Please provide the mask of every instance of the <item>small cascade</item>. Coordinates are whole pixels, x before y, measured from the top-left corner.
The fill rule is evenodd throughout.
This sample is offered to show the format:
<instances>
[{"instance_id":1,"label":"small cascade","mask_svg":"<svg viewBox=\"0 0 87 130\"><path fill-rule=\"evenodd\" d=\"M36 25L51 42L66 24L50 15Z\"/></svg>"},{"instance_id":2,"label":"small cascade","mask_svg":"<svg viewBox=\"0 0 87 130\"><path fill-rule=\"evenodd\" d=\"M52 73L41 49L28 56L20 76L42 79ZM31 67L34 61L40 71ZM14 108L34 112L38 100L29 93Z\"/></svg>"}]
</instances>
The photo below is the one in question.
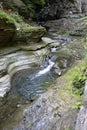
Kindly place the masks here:
<instances>
[{"instance_id":1,"label":"small cascade","mask_svg":"<svg viewBox=\"0 0 87 130\"><path fill-rule=\"evenodd\" d=\"M52 47L54 48L51 48L51 52L56 52L57 48L56 47Z\"/></svg>"},{"instance_id":2,"label":"small cascade","mask_svg":"<svg viewBox=\"0 0 87 130\"><path fill-rule=\"evenodd\" d=\"M42 70L41 70L36 74L34 78L35 78L47 73L48 72L49 72L54 65L56 63L52 62L49 58L48 65L48 66Z\"/></svg>"},{"instance_id":3,"label":"small cascade","mask_svg":"<svg viewBox=\"0 0 87 130\"><path fill-rule=\"evenodd\" d=\"M45 66L42 70L36 69L35 71L35 68L30 70L24 70L19 72L15 74L12 80L12 88L15 88L15 91L14 89L12 90L16 92L14 93L18 93L20 97L21 96L25 101L29 101L34 100L41 94L46 91L48 86L58 77L55 73L52 72L54 71L50 71L54 65L55 63L49 59L48 58L47 66ZM20 77L21 77L19 81L18 78Z\"/></svg>"}]
</instances>

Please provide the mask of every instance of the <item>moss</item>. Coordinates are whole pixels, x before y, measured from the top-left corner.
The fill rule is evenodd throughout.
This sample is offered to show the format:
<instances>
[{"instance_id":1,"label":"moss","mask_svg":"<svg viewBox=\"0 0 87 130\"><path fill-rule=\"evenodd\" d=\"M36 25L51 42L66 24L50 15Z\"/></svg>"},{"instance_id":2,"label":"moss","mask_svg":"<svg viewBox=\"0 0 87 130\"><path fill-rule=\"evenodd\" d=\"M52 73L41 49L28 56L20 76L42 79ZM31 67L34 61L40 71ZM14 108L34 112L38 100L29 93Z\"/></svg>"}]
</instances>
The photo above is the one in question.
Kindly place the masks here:
<instances>
[{"instance_id":1,"label":"moss","mask_svg":"<svg viewBox=\"0 0 87 130\"><path fill-rule=\"evenodd\" d=\"M41 27L33 27L28 25L23 27L22 27L20 31L23 32L29 32L36 31L34 32L41 31L45 31L45 28Z\"/></svg>"},{"instance_id":2,"label":"moss","mask_svg":"<svg viewBox=\"0 0 87 130\"><path fill-rule=\"evenodd\" d=\"M27 37L27 33L29 38L30 36L30 39L34 37L37 37L37 34L40 38L46 31L45 28L41 27L34 27L24 24L21 29L17 31L17 37L20 38L24 36L22 35L26 35Z\"/></svg>"},{"instance_id":3,"label":"moss","mask_svg":"<svg viewBox=\"0 0 87 130\"><path fill-rule=\"evenodd\" d=\"M67 91L65 92L69 94L74 98L72 99L76 102L72 105L72 109L80 109L81 106L83 101L84 96L83 95L84 88L85 82L87 79L86 70L87 72L87 64L86 60L85 60L78 62L75 67L74 67L69 71L67 77L66 75L68 82L68 83L64 91Z\"/></svg>"},{"instance_id":4,"label":"moss","mask_svg":"<svg viewBox=\"0 0 87 130\"><path fill-rule=\"evenodd\" d=\"M74 93L76 93L77 95L77 93L81 95L83 92L84 87L83 89L85 82L87 79L86 70L87 72L87 64L85 60L84 59L83 63L82 63L78 66L77 66L73 69L70 71L70 75L72 76L69 76L69 83L73 85L72 89Z\"/></svg>"},{"instance_id":5,"label":"moss","mask_svg":"<svg viewBox=\"0 0 87 130\"><path fill-rule=\"evenodd\" d=\"M3 10L0 10L0 19L2 19L6 20L7 23L14 23L18 22L19 23L23 22L23 21L18 14L13 13L9 14Z\"/></svg>"},{"instance_id":6,"label":"moss","mask_svg":"<svg viewBox=\"0 0 87 130\"><path fill-rule=\"evenodd\" d=\"M22 23L23 21L21 17L20 19L20 16L18 14L12 13L10 15L11 18L12 16L13 20L14 18L17 23Z\"/></svg>"},{"instance_id":7,"label":"moss","mask_svg":"<svg viewBox=\"0 0 87 130\"><path fill-rule=\"evenodd\" d=\"M62 88L61 88L60 92L60 96L61 98L64 102L69 104L71 109L80 109L80 108L82 104L84 99L84 95L83 95L85 80L87 80L87 74L86 76L87 68L87 63L85 59L83 60L77 61L72 68L68 71L67 72L65 75L65 79L68 81L64 84L66 85ZM75 87L73 83L75 82L77 84L78 84L77 88ZM63 78L63 82L65 82L64 80Z\"/></svg>"},{"instance_id":8,"label":"moss","mask_svg":"<svg viewBox=\"0 0 87 130\"><path fill-rule=\"evenodd\" d=\"M76 104L72 106L72 109L80 109L80 108L82 104L82 103L83 102L80 101L76 102Z\"/></svg>"},{"instance_id":9,"label":"moss","mask_svg":"<svg viewBox=\"0 0 87 130\"><path fill-rule=\"evenodd\" d=\"M68 130L70 130L70 128L65 129Z\"/></svg>"},{"instance_id":10,"label":"moss","mask_svg":"<svg viewBox=\"0 0 87 130\"><path fill-rule=\"evenodd\" d=\"M85 21L87 24L87 16L86 16L84 17L83 17L77 20L79 21L77 22L81 21Z\"/></svg>"}]
</instances>

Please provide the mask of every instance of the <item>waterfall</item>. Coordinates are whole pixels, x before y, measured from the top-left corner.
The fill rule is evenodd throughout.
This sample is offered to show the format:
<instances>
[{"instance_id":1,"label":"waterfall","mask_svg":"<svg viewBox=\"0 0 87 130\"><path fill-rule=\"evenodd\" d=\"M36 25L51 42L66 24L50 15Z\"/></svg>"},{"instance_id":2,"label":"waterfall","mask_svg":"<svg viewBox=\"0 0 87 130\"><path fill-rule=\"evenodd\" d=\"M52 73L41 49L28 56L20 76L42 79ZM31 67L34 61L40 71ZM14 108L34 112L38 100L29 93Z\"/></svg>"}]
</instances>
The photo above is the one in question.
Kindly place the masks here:
<instances>
[{"instance_id":1,"label":"waterfall","mask_svg":"<svg viewBox=\"0 0 87 130\"><path fill-rule=\"evenodd\" d=\"M50 60L49 61L49 65L45 68L37 73L36 77L38 77L50 71L52 67L53 67L55 63Z\"/></svg>"},{"instance_id":2,"label":"waterfall","mask_svg":"<svg viewBox=\"0 0 87 130\"><path fill-rule=\"evenodd\" d=\"M40 70L34 77L33 76L31 80L35 79L35 78L39 77L44 74L45 74L50 71L52 67L53 67L55 63L53 62L49 59L48 63L50 64L45 68L42 70Z\"/></svg>"}]
</instances>

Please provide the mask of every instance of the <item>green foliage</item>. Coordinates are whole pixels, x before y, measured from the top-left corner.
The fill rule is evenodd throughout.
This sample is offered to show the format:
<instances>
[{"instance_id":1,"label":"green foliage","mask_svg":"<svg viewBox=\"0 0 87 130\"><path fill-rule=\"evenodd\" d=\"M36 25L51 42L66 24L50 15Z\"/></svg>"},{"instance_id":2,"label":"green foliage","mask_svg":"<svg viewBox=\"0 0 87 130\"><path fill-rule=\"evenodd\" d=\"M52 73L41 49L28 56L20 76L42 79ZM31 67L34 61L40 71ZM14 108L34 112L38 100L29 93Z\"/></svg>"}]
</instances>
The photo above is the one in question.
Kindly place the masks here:
<instances>
[{"instance_id":1,"label":"green foliage","mask_svg":"<svg viewBox=\"0 0 87 130\"><path fill-rule=\"evenodd\" d=\"M11 18L12 16L13 20L14 18L17 23L22 23L23 21L21 17L17 14L13 13L11 13L10 16Z\"/></svg>"},{"instance_id":2,"label":"green foliage","mask_svg":"<svg viewBox=\"0 0 87 130\"><path fill-rule=\"evenodd\" d=\"M45 1L43 0L31 0L32 2L32 3L40 5L44 5L45 3Z\"/></svg>"},{"instance_id":3,"label":"green foliage","mask_svg":"<svg viewBox=\"0 0 87 130\"><path fill-rule=\"evenodd\" d=\"M2 10L0 10L0 19L4 19L8 22L10 23L14 23L18 22L19 23L23 22L23 21L18 14L13 13L9 14Z\"/></svg>"},{"instance_id":4,"label":"green foliage","mask_svg":"<svg viewBox=\"0 0 87 130\"><path fill-rule=\"evenodd\" d=\"M24 2L26 6L27 7L22 7L24 11L25 12L29 12L29 16L32 17L34 17L38 15L36 14L39 9L40 12L40 8L45 4L45 1L43 0L27 0L25 1Z\"/></svg>"},{"instance_id":5,"label":"green foliage","mask_svg":"<svg viewBox=\"0 0 87 130\"><path fill-rule=\"evenodd\" d=\"M16 21L11 17L9 17L11 16L2 10L0 10L0 19L4 19L8 22L13 23Z\"/></svg>"},{"instance_id":6,"label":"green foliage","mask_svg":"<svg viewBox=\"0 0 87 130\"><path fill-rule=\"evenodd\" d=\"M81 18L77 21L87 21L87 16Z\"/></svg>"},{"instance_id":7,"label":"green foliage","mask_svg":"<svg viewBox=\"0 0 87 130\"><path fill-rule=\"evenodd\" d=\"M68 77L67 77L69 82L68 83L69 88L68 89L70 93L70 95L74 96L73 97L76 101L76 102L72 107L72 109L80 109L81 106L83 101L84 96L83 95L84 88L85 82L87 79L86 70L87 72L87 62L84 60L83 62L79 62L81 63L77 66L73 68L69 71L69 73Z\"/></svg>"},{"instance_id":8,"label":"green foliage","mask_svg":"<svg viewBox=\"0 0 87 130\"><path fill-rule=\"evenodd\" d=\"M85 74L85 72L87 68L86 62L81 64L80 63L79 67L75 67L71 72L70 80L71 82L74 81L72 82L79 81L85 81L87 77Z\"/></svg>"},{"instance_id":9,"label":"green foliage","mask_svg":"<svg viewBox=\"0 0 87 130\"><path fill-rule=\"evenodd\" d=\"M45 1L43 0L26 0L25 3L28 4L33 4L44 5L45 3Z\"/></svg>"},{"instance_id":10,"label":"green foliage","mask_svg":"<svg viewBox=\"0 0 87 130\"><path fill-rule=\"evenodd\" d=\"M84 40L87 44L87 16L83 17L78 20L78 23L79 21L82 27L82 29L85 33L84 38ZM82 32L82 31L81 30L81 32Z\"/></svg>"},{"instance_id":11,"label":"green foliage","mask_svg":"<svg viewBox=\"0 0 87 130\"><path fill-rule=\"evenodd\" d=\"M27 9L29 12L30 17L34 17L35 13L35 7L32 3L28 3L30 4L27 4Z\"/></svg>"},{"instance_id":12,"label":"green foliage","mask_svg":"<svg viewBox=\"0 0 87 130\"><path fill-rule=\"evenodd\" d=\"M73 85L72 90L73 93L77 95L82 95L83 93L85 82L87 79L86 70L87 72L87 63L85 63L87 62L83 63L80 65L78 66L80 67L76 67L70 72L69 83Z\"/></svg>"},{"instance_id":13,"label":"green foliage","mask_svg":"<svg viewBox=\"0 0 87 130\"><path fill-rule=\"evenodd\" d=\"M79 101L73 106L72 105L72 109L80 109L82 103L83 102Z\"/></svg>"}]
</instances>

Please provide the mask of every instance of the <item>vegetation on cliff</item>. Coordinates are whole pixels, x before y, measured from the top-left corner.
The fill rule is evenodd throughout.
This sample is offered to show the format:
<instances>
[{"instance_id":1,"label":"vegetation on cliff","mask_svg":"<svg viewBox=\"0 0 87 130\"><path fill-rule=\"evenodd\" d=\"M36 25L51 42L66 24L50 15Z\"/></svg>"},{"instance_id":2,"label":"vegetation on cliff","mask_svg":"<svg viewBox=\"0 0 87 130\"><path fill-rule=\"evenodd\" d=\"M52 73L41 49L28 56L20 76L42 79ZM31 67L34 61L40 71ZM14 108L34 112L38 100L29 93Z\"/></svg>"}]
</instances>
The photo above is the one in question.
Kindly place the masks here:
<instances>
[{"instance_id":1,"label":"vegetation on cliff","mask_svg":"<svg viewBox=\"0 0 87 130\"><path fill-rule=\"evenodd\" d=\"M33 17L37 17L38 12L39 12L45 3L45 1L43 0L25 0L27 1L23 0L17 0L13 1L15 0L6 1L4 0L3 3L3 8L8 10L11 9L11 10L16 12L20 14L21 15L26 18Z\"/></svg>"},{"instance_id":2,"label":"vegetation on cliff","mask_svg":"<svg viewBox=\"0 0 87 130\"><path fill-rule=\"evenodd\" d=\"M0 46L5 46L12 42L12 46L13 45L15 41L15 45L16 44L21 41L22 42L26 44L26 43L31 44L29 43L35 39L35 41L39 41L41 37L45 32L46 31L44 27L34 27L33 25L33 27L24 21L19 15L14 13L15 12L7 12L7 10L3 11L5 10L0 10L0 34L1 32L0 39Z\"/></svg>"},{"instance_id":3,"label":"vegetation on cliff","mask_svg":"<svg viewBox=\"0 0 87 130\"><path fill-rule=\"evenodd\" d=\"M7 24L8 22L11 23L17 23L15 22L19 23L23 22L22 18L18 16L20 15L13 13L8 14L10 13L3 10L0 10L0 19L5 20L6 20Z\"/></svg>"}]
</instances>

